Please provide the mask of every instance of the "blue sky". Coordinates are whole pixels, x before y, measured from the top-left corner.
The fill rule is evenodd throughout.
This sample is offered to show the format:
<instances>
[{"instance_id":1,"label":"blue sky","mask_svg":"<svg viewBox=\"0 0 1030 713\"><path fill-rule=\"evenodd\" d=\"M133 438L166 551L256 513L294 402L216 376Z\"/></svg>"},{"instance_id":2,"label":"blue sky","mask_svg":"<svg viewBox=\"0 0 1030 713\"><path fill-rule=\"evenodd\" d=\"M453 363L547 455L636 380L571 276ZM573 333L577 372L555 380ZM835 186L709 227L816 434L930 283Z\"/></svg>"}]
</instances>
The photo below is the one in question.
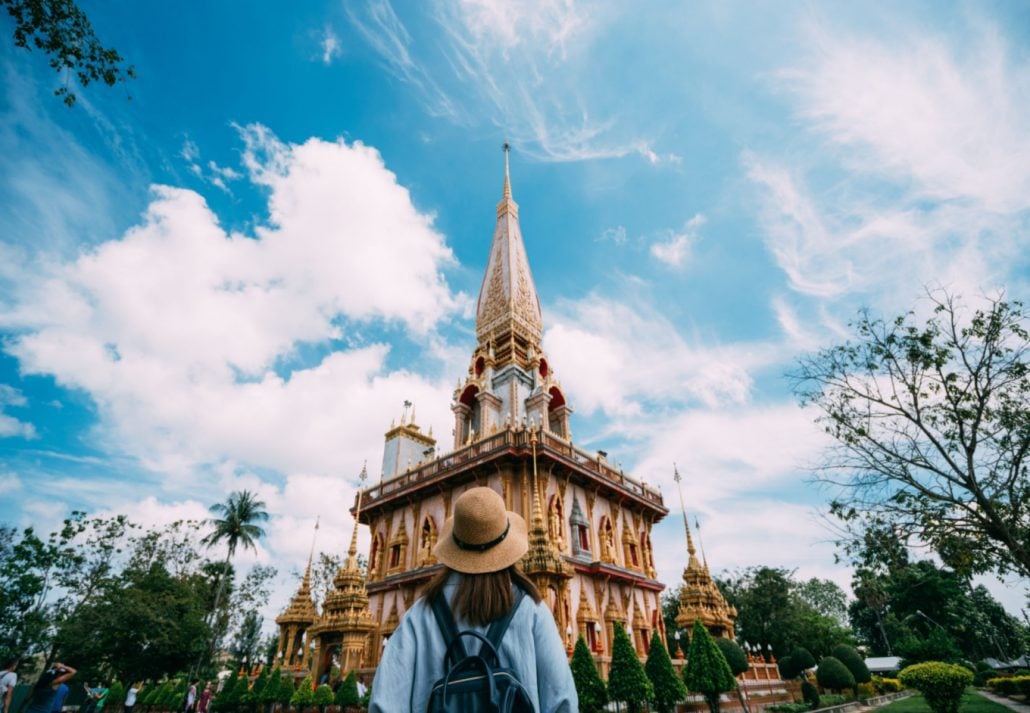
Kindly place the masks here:
<instances>
[{"instance_id":1,"label":"blue sky","mask_svg":"<svg viewBox=\"0 0 1030 713\"><path fill-rule=\"evenodd\" d=\"M361 463L380 463L382 434L408 398L438 435L450 433L449 398L475 342L471 307L478 291L502 182L502 141L512 141L512 184L547 326L544 344L573 404L576 443L601 449L674 499L671 463L678 462L714 569L773 564L847 583L818 512L828 496L805 479L824 442L783 379L796 355L839 340L859 306L894 314L915 305L926 285L944 285L970 298L1003 287L1013 296L1026 295L1030 172L1030 8L1023 3L853 5L760 3L578 3L571 0L427 2L210 3L194 5L83 1L98 33L136 66L139 79L113 89L89 86L71 111L50 94L61 82L40 57L0 42L0 453L0 520L48 525L72 507L126 511L150 523L203 514L206 505L243 486L259 490L275 516L258 559L280 566L283 587L306 555L315 518L321 515L320 549L342 549L351 525L346 511ZM675 517L658 529L660 575L673 584L686 559ZM992 588L1013 610L1024 602L1020 583L991 581Z\"/></svg>"}]
</instances>

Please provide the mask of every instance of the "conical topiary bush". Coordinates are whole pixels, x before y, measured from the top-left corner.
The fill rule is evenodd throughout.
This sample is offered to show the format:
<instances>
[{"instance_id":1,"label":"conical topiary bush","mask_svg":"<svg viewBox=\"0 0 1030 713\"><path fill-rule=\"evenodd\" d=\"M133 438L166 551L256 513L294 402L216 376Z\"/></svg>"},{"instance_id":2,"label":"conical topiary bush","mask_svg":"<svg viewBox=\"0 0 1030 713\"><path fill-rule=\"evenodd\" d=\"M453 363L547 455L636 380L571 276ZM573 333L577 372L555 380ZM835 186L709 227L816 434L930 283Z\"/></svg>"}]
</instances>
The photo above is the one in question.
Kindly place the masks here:
<instances>
[{"instance_id":1,"label":"conical topiary bush","mask_svg":"<svg viewBox=\"0 0 1030 713\"><path fill-rule=\"evenodd\" d=\"M614 638L608 686L608 693L610 701L620 701L625 703L631 713L639 713L645 703L652 699L653 689L626 631L620 624L614 624Z\"/></svg>"},{"instance_id":2,"label":"conical topiary bush","mask_svg":"<svg viewBox=\"0 0 1030 713\"><path fill-rule=\"evenodd\" d=\"M602 713L608 698L605 685L598 672L596 665L584 639L581 635L576 644L570 665L579 702L579 708L582 713Z\"/></svg>"},{"instance_id":3,"label":"conical topiary bush","mask_svg":"<svg viewBox=\"0 0 1030 713\"><path fill-rule=\"evenodd\" d=\"M684 699L687 694L685 685L677 675L673 667L666 647L661 640L660 634L656 630L652 636L647 658L644 666L645 672L652 685L654 706L660 713L667 713L673 710L677 702Z\"/></svg>"},{"instance_id":4,"label":"conical topiary bush","mask_svg":"<svg viewBox=\"0 0 1030 713\"><path fill-rule=\"evenodd\" d=\"M684 673L684 680L689 691L702 694L712 713L719 713L721 694L732 690L736 687L736 680L726 659L700 620L695 620L688 651L687 662Z\"/></svg>"}]
</instances>

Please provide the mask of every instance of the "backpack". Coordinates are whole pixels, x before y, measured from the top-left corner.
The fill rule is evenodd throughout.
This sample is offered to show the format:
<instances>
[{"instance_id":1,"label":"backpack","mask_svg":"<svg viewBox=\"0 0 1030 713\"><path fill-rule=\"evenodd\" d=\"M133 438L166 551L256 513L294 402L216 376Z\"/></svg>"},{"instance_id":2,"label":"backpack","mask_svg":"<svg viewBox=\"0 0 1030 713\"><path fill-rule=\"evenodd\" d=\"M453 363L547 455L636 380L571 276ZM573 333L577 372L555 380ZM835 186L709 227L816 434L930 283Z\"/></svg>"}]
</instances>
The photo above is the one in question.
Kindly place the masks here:
<instances>
[{"instance_id":1,"label":"backpack","mask_svg":"<svg viewBox=\"0 0 1030 713\"><path fill-rule=\"evenodd\" d=\"M501 667L497 653L502 639L524 596L521 588L516 588L514 604L506 615L492 622L485 637L474 631L458 631L451 611L442 594L432 600L431 606L447 646L444 662L445 675L433 685L426 713L535 713L529 694L512 669ZM462 640L464 636L482 641L482 647L477 655L468 655Z\"/></svg>"}]
</instances>

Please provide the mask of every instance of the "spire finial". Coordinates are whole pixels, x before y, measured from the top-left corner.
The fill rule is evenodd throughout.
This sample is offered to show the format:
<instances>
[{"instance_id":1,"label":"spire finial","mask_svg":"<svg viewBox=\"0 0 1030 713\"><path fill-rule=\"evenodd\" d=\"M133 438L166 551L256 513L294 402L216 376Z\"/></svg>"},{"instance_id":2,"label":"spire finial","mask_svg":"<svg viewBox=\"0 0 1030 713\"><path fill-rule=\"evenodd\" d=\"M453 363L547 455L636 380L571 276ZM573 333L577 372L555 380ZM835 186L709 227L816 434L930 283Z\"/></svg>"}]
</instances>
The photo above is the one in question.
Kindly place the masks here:
<instances>
[{"instance_id":1,"label":"spire finial","mask_svg":"<svg viewBox=\"0 0 1030 713\"><path fill-rule=\"evenodd\" d=\"M510 184L509 165L509 155L511 147L509 142L505 140L503 147L505 158L505 172L503 192L503 200L511 200L512 196Z\"/></svg>"},{"instance_id":2,"label":"spire finial","mask_svg":"<svg viewBox=\"0 0 1030 713\"><path fill-rule=\"evenodd\" d=\"M351 541L348 553L348 563L356 562L357 550L357 541L358 527L360 519L361 503L363 493L362 488L368 477L367 472L367 461L365 461L359 476L361 483L358 488L358 495Z\"/></svg>"},{"instance_id":3,"label":"spire finial","mask_svg":"<svg viewBox=\"0 0 1030 713\"><path fill-rule=\"evenodd\" d=\"M693 542L685 509L681 483L682 479L678 471L678 468L674 462L674 474L673 478L677 485L681 506L681 510L685 529L688 551L691 558L695 558L696 552Z\"/></svg>"},{"instance_id":4,"label":"spire finial","mask_svg":"<svg viewBox=\"0 0 1030 713\"><path fill-rule=\"evenodd\" d=\"M703 539L699 522L697 515L695 515L695 529L698 533L699 544L701 551L703 564L707 572L708 569L708 565L704 547L703 543Z\"/></svg>"}]
</instances>

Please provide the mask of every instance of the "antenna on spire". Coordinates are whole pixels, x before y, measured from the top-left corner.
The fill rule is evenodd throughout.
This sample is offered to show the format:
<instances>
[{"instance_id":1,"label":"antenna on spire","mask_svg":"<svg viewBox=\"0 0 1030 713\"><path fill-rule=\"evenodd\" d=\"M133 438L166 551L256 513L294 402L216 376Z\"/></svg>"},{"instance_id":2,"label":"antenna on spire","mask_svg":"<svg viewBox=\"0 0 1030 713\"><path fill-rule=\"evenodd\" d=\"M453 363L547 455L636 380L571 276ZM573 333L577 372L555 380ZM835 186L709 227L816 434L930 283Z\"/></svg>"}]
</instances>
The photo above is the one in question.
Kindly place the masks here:
<instances>
[{"instance_id":1,"label":"antenna on spire","mask_svg":"<svg viewBox=\"0 0 1030 713\"><path fill-rule=\"evenodd\" d=\"M695 551L689 526L689 522L686 514L681 483L682 479L677 466L674 462L674 474L673 478L677 485L681 505L681 509L684 525L688 548L689 555L693 558Z\"/></svg>"},{"instance_id":2,"label":"antenna on spire","mask_svg":"<svg viewBox=\"0 0 1030 713\"><path fill-rule=\"evenodd\" d=\"M703 539L699 522L697 515L695 515L695 529L698 533L699 544L701 550L703 563L706 569L708 567L706 555L705 550L703 543Z\"/></svg>"},{"instance_id":3,"label":"antenna on spire","mask_svg":"<svg viewBox=\"0 0 1030 713\"><path fill-rule=\"evenodd\" d=\"M314 529L307 567L305 577L306 580L310 575L313 559L313 554L317 538L317 536L320 524L320 515L316 517L316 522Z\"/></svg>"},{"instance_id":4,"label":"antenna on spire","mask_svg":"<svg viewBox=\"0 0 1030 713\"><path fill-rule=\"evenodd\" d=\"M511 148L511 144L506 140L502 146L505 157L505 173L503 193L503 199L511 200L512 196L510 184L509 169L509 155Z\"/></svg>"}]
</instances>

